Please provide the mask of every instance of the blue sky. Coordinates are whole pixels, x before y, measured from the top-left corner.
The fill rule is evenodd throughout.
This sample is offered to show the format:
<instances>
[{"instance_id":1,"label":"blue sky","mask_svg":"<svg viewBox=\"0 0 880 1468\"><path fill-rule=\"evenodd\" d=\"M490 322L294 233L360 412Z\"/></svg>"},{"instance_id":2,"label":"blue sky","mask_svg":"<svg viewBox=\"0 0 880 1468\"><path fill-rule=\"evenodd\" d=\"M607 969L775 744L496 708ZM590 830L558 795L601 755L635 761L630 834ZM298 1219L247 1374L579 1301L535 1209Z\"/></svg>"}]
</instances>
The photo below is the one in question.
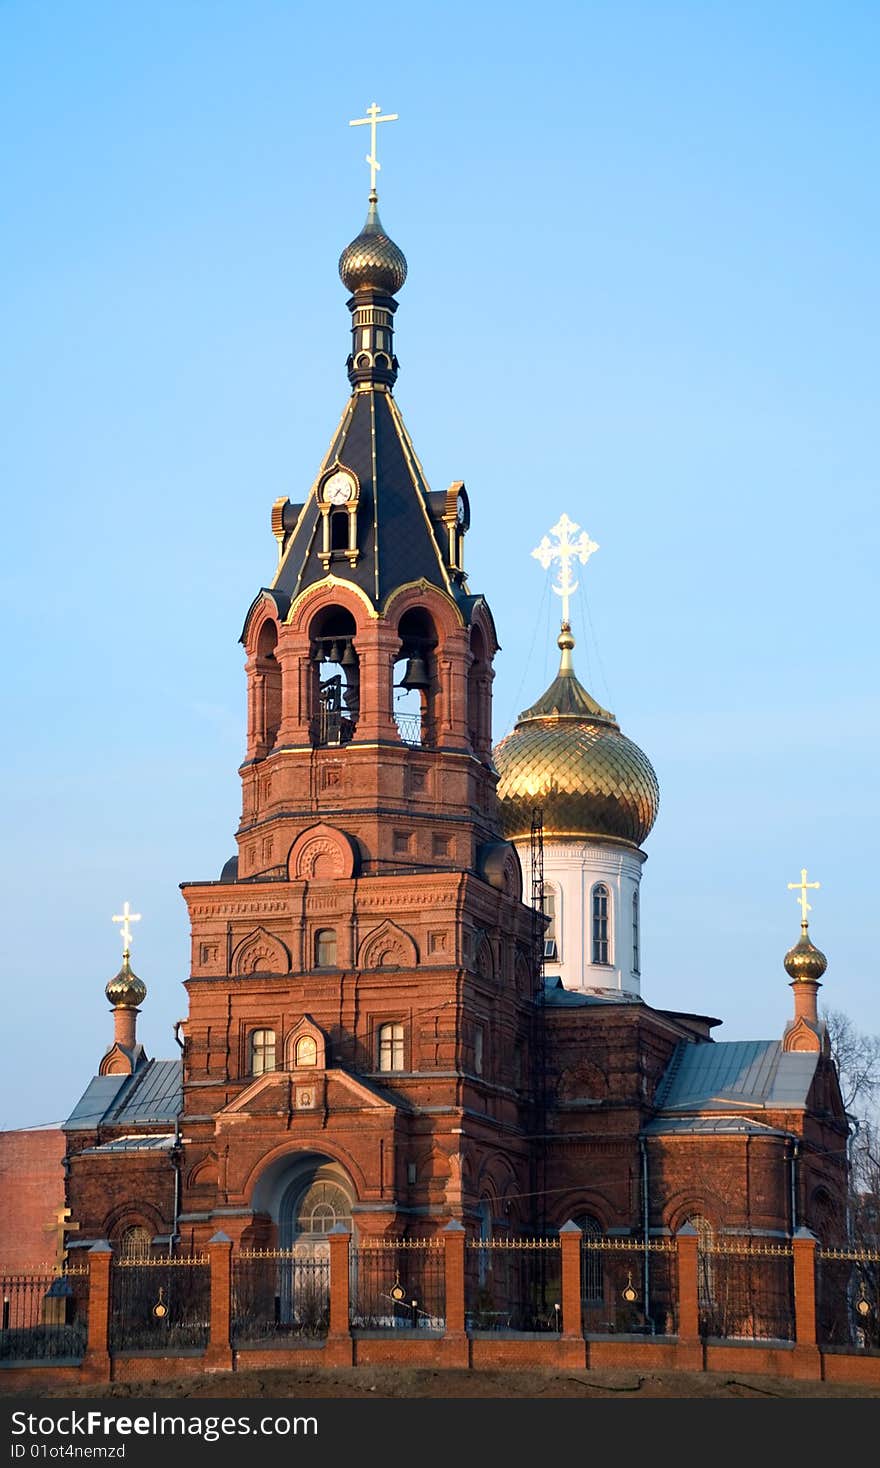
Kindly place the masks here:
<instances>
[{"instance_id":1,"label":"blue sky","mask_svg":"<svg viewBox=\"0 0 880 1468\"><path fill-rule=\"evenodd\" d=\"M180 881L215 877L234 848L244 727L243 614L275 566L270 504L307 490L347 394L348 315L335 261L366 213L365 131L347 127L373 99L401 118L381 131L380 213L410 262L397 318L398 400L434 489L464 478L471 498L470 583L492 603L502 643L495 686L496 739L554 675L557 606L531 550L564 510L598 542L573 614L579 676L654 761L662 800L643 881L643 994L655 1005L723 1016L719 1039L779 1035L792 1007L781 957L798 935L798 910L786 886L805 864L819 881L810 931L830 960L821 999L880 1032L876 967L877 685L877 70L880 12L874 4L406 4L361 5L175 0L47 6L0 0L0 132L5 211L0 241L0 484L2 488L6 815L1 884L5 1032L0 1127L63 1118L93 1073L113 1030L102 989L120 962L112 915L127 897L142 915L132 959L149 989L139 1031L151 1054L173 1055L172 1021L184 1013L189 941Z\"/></svg>"}]
</instances>

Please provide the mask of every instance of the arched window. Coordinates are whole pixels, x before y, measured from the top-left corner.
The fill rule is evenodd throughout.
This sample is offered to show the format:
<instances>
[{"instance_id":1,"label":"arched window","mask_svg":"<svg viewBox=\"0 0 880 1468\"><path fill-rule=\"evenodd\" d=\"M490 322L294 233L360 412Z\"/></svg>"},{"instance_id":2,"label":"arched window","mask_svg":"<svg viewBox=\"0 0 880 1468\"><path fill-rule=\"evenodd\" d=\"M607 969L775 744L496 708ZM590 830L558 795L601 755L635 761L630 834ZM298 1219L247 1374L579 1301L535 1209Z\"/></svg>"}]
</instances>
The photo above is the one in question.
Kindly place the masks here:
<instances>
[{"instance_id":1,"label":"arched window","mask_svg":"<svg viewBox=\"0 0 880 1468\"><path fill-rule=\"evenodd\" d=\"M383 1072L400 1071L404 1069L404 1026L399 1022L380 1025L378 1032L378 1069Z\"/></svg>"},{"instance_id":2,"label":"arched window","mask_svg":"<svg viewBox=\"0 0 880 1468\"><path fill-rule=\"evenodd\" d=\"M337 935L335 929L324 929L317 932L315 938L315 967L335 967L337 959Z\"/></svg>"},{"instance_id":3,"label":"arched window","mask_svg":"<svg viewBox=\"0 0 880 1468\"><path fill-rule=\"evenodd\" d=\"M592 888L592 963L606 965L610 964L610 941L609 930L610 908L610 896L608 887L602 882Z\"/></svg>"},{"instance_id":4,"label":"arched window","mask_svg":"<svg viewBox=\"0 0 880 1468\"><path fill-rule=\"evenodd\" d=\"M402 742L412 746L432 745L435 739L438 689L435 650L439 641L433 620L427 611L421 608L410 608L401 617L398 628L401 644L393 674L393 713Z\"/></svg>"},{"instance_id":5,"label":"arched window","mask_svg":"<svg viewBox=\"0 0 880 1468\"><path fill-rule=\"evenodd\" d=\"M604 1269L602 1252L597 1248L582 1247L581 1290L583 1305L592 1307L604 1303ZM597 1219L590 1215L584 1215L575 1220L582 1231L583 1241L596 1240L602 1236L602 1229Z\"/></svg>"},{"instance_id":6,"label":"arched window","mask_svg":"<svg viewBox=\"0 0 880 1468\"><path fill-rule=\"evenodd\" d=\"M560 950L557 893L554 887L545 883L543 887L543 914L551 920L544 932L544 957L546 961L558 962L561 956Z\"/></svg>"},{"instance_id":7,"label":"arched window","mask_svg":"<svg viewBox=\"0 0 880 1468\"><path fill-rule=\"evenodd\" d=\"M317 1043L313 1036L305 1035L300 1037L296 1044L295 1051L294 1064L296 1068L317 1066Z\"/></svg>"},{"instance_id":8,"label":"arched window","mask_svg":"<svg viewBox=\"0 0 880 1468\"><path fill-rule=\"evenodd\" d=\"M332 605L317 614L310 627L310 639L312 678L310 700L311 735L314 743L322 747L346 744L351 740L358 721L360 702L360 678L359 659L355 644L357 629L354 617L347 609Z\"/></svg>"},{"instance_id":9,"label":"arched window","mask_svg":"<svg viewBox=\"0 0 880 1468\"><path fill-rule=\"evenodd\" d=\"M275 1070L275 1052L276 1040L275 1031L271 1029L258 1029L251 1032L250 1039L250 1072L254 1077Z\"/></svg>"},{"instance_id":10,"label":"arched window","mask_svg":"<svg viewBox=\"0 0 880 1468\"><path fill-rule=\"evenodd\" d=\"M713 1249L714 1234L711 1224L704 1216L696 1214L690 1216L686 1221L697 1231L698 1241L698 1304L701 1309L709 1309L714 1305L715 1295L715 1271Z\"/></svg>"},{"instance_id":11,"label":"arched window","mask_svg":"<svg viewBox=\"0 0 880 1468\"><path fill-rule=\"evenodd\" d=\"M299 1201L295 1214L295 1232L297 1237L329 1234L337 1223L351 1226L351 1203L342 1187L330 1181L318 1180L311 1184Z\"/></svg>"},{"instance_id":12,"label":"arched window","mask_svg":"<svg viewBox=\"0 0 880 1468\"><path fill-rule=\"evenodd\" d=\"M638 887L633 891L632 900L632 973L640 975L640 949L639 894Z\"/></svg>"},{"instance_id":13,"label":"arched window","mask_svg":"<svg viewBox=\"0 0 880 1468\"><path fill-rule=\"evenodd\" d=\"M135 1225L125 1229L121 1237L118 1248L119 1257L130 1260L137 1259L146 1259L150 1257L152 1249L152 1232L143 1225Z\"/></svg>"}]
</instances>

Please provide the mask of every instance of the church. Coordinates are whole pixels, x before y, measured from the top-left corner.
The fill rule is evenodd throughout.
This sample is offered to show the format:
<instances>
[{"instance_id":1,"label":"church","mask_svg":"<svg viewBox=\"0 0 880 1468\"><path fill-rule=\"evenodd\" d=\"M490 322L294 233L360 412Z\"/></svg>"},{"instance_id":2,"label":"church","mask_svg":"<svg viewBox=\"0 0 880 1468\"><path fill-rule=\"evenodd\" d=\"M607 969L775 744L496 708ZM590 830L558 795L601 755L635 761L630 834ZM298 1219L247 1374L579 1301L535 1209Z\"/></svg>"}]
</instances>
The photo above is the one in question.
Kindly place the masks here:
<instances>
[{"instance_id":1,"label":"church","mask_svg":"<svg viewBox=\"0 0 880 1468\"><path fill-rule=\"evenodd\" d=\"M649 759L579 681L568 607L573 562L596 547L564 514L535 553L544 566L557 565L562 606L558 674L499 743L492 744L492 682L498 638L488 599L467 581L467 538L481 511L462 482L432 490L397 403L396 315L408 263L379 218L374 169L366 222L338 260L351 320L347 396L329 448L296 504L284 497L270 506L276 565L243 616L247 726L236 851L212 876L181 883L191 925L187 1018L177 1027L178 1055L151 1059L137 1040L137 1018L148 988L132 967L128 905L123 915L123 966L106 987L114 1033L63 1127L68 1257L103 1239L124 1255L199 1249L219 1231L250 1248L321 1247L339 1223L355 1238L432 1239L455 1220L475 1239L543 1237L572 1220L588 1234L635 1239L679 1231L786 1239L804 1225L829 1246L845 1238L847 1120L816 997L827 961L808 936L807 873L801 875L802 932L783 960L794 1001L784 1033L758 1041L714 1041L719 1018L667 1008L642 974L639 892L647 841L659 812L659 784Z\"/></svg>"}]
</instances>

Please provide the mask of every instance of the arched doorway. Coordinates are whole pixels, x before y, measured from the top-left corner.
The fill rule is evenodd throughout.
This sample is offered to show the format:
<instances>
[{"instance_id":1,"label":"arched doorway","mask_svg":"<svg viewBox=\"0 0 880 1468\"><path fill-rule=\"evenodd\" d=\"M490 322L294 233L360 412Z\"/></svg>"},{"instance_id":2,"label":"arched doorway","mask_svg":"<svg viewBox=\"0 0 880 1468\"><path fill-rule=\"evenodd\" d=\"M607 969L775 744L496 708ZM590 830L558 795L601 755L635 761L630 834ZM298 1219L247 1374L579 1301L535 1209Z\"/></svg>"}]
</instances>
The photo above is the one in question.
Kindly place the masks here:
<instances>
[{"instance_id":1,"label":"arched doorway","mask_svg":"<svg viewBox=\"0 0 880 1468\"><path fill-rule=\"evenodd\" d=\"M277 1227L276 1313L279 1324L290 1328L326 1320L329 1316L329 1234L339 1224L356 1234L351 1215L356 1194L352 1181L341 1164L321 1154L303 1153L277 1159L263 1172L254 1189L252 1201L255 1211L267 1212Z\"/></svg>"},{"instance_id":2,"label":"arched doorway","mask_svg":"<svg viewBox=\"0 0 880 1468\"><path fill-rule=\"evenodd\" d=\"M329 1257L329 1234L338 1224L352 1230L352 1198L349 1190L332 1167L328 1170L320 1166L312 1176L294 1178L288 1185L281 1199L279 1215L279 1241L281 1248L293 1250L300 1257Z\"/></svg>"}]
</instances>

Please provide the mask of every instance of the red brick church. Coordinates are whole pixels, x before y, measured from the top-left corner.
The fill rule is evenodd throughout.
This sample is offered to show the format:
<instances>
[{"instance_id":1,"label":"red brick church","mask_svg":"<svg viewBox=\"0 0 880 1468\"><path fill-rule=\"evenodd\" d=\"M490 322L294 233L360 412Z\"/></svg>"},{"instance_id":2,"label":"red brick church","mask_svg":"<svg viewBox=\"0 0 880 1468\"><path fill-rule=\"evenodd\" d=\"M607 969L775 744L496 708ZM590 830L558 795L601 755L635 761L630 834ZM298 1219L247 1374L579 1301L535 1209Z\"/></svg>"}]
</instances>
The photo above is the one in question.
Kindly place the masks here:
<instances>
[{"instance_id":1,"label":"red brick church","mask_svg":"<svg viewBox=\"0 0 880 1468\"><path fill-rule=\"evenodd\" d=\"M271 506L278 567L245 616L247 730L237 851L216 878L183 882L192 933L187 1013L174 1059L149 1059L137 1041L136 1020L147 991L126 957L107 989L115 1035L64 1127L71 1254L103 1238L124 1252L201 1245L220 1229L237 1242L280 1246L319 1241L340 1221L358 1237L428 1238L456 1219L475 1237L553 1232L569 1219L601 1235L664 1234L692 1221L699 1230L786 1238L804 1224L830 1243L843 1232L847 1122L816 996L825 961L806 933L784 959L795 999L784 1035L723 1044L711 1038L718 1019L654 1006L641 997L639 879L660 796L651 763L575 677L571 628L563 618L559 676L494 749L491 698L497 634L487 599L467 583L465 548L473 511L463 482L432 491L396 402L395 316L407 261L383 228L372 192L366 223L338 262L351 313L350 394L312 486ZM570 540L579 527L562 517L557 548Z\"/></svg>"}]
</instances>

